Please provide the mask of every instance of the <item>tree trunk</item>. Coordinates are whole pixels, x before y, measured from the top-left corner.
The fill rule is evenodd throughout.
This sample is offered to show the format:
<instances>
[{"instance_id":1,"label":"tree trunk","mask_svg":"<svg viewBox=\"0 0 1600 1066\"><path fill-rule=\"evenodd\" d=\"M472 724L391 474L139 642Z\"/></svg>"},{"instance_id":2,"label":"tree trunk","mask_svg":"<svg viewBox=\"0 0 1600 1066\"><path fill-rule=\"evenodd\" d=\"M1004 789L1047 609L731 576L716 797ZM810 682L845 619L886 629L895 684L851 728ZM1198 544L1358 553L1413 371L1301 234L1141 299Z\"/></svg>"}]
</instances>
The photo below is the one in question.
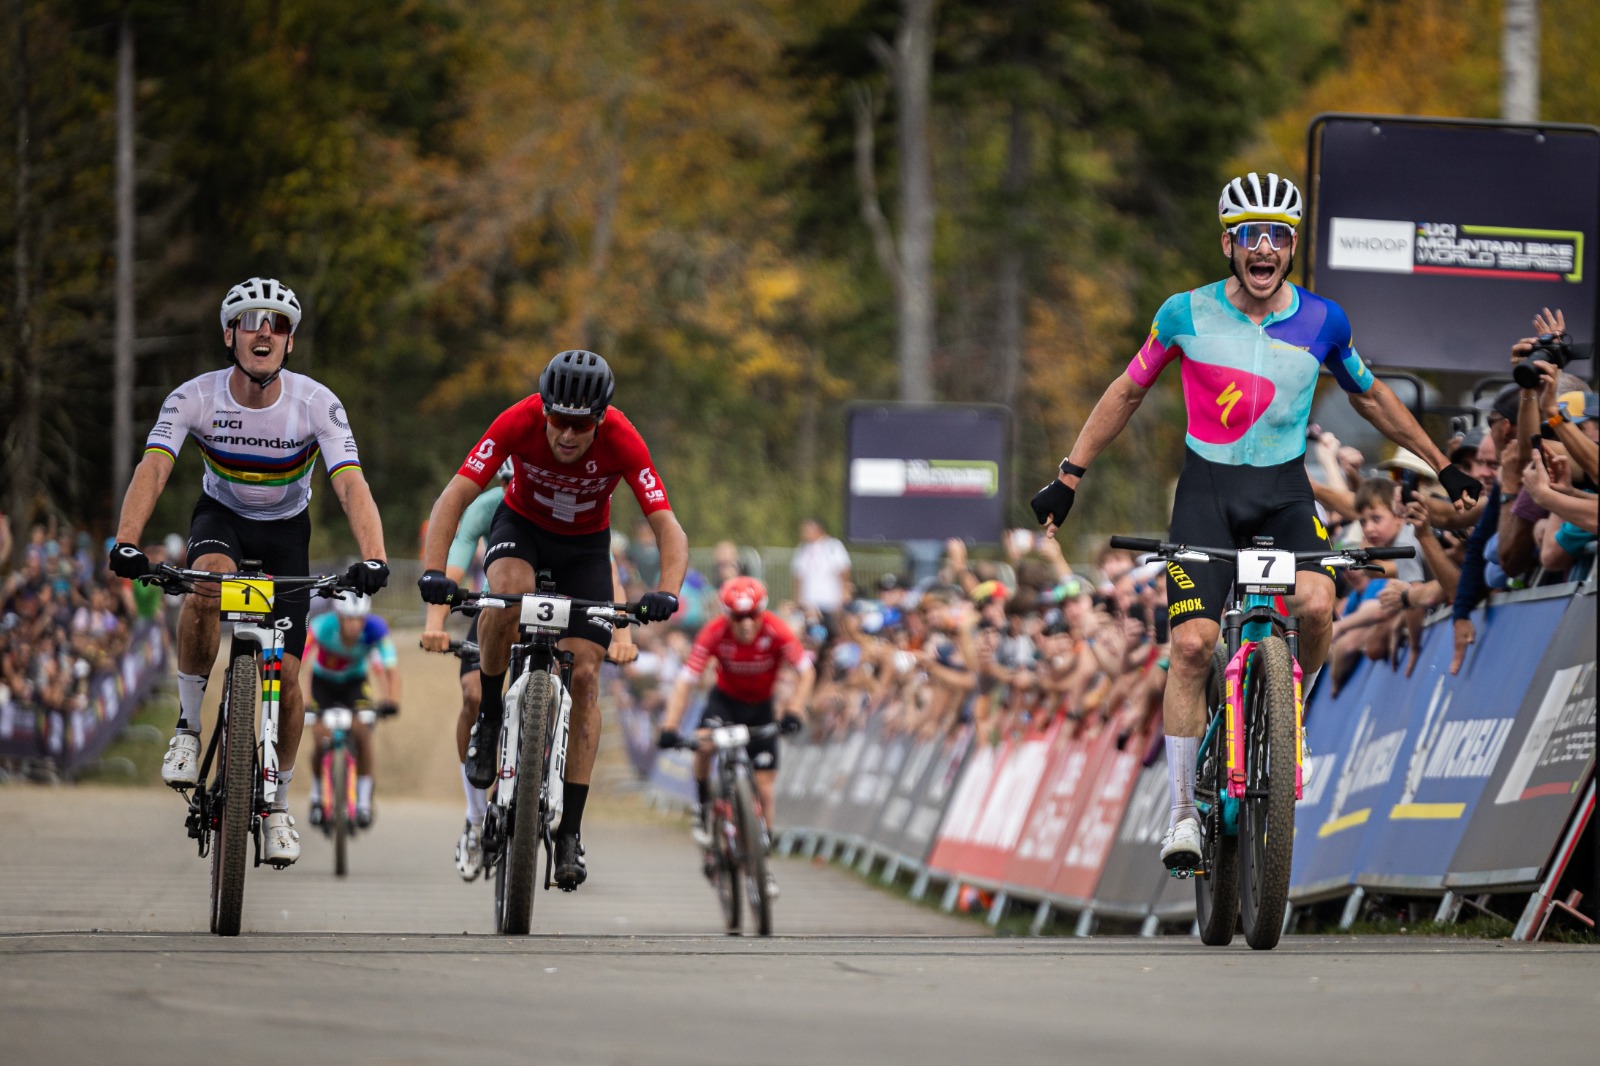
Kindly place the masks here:
<instances>
[{"instance_id":1,"label":"tree trunk","mask_svg":"<svg viewBox=\"0 0 1600 1066\"><path fill-rule=\"evenodd\" d=\"M1502 118L1513 121L1536 122L1539 117L1540 51L1540 0L1503 0L1502 67L1502 85L1501 98Z\"/></svg>"},{"instance_id":2,"label":"tree trunk","mask_svg":"<svg viewBox=\"0 0 1600 1066\"><path fill-rule=\"evenodd\" d=\"M1014 409L1022 378L1024 306L1025 302L1024 279L1026 263L1023 238L1028 231L1026 201L1027 182L1032 163L1031 133L1023 104L1013 102L1011 112L1007 166L1002 182L1006 223L997 272L997 321L996 325L997 401Z\"/></svg>"},{"instance_id":3,"label":"tree trunk","mask_svg":"<svg viewBox=\"0 0 1600 1066\"><path fill-rule=\"evenodd\" d=\"M113 422L112 513L116 513L132 473L135 318L134 279L135 234L134 115L134 38L131 14L125 4L121 16L117 78L116 243Z\"/></svg>"},{"instance_id":4,"label":"tree trunk","mask_svg":"<svg viewBox=\"0 0 1600 1066\"><path fill-rule=\"evenodd\" d=\"M902 401L931 402L935 397L932 375L932 357L935 341L935 312L932 272L935 208L928 130L931 88L931 73L937 0L903 0L903 19L896 40L896 82L899 111L898 137L901 174L901 220L898 257L902 281L898 294L898 354Z\"/></svg>"},{"instance_id":5,"label":"tree trunk","mask_svg":"<svg viewBox=\"0 0 1600 1066\"><path fill-rule=\"evenodd\" d=\"M40 459L42 385L32 329L31 260L29 245L31 211L29 153L30 120L26 6L23 0L14 0L10 6L15 29L13 83L16 111L16 163L14 216L17 222L13 261L15 284L13 311L15 353L8 429L5 442L5 469L9 490L8 509L16 545L25 544L33 518L38 491L37 476Z\"/></svg>"}]
</instances>

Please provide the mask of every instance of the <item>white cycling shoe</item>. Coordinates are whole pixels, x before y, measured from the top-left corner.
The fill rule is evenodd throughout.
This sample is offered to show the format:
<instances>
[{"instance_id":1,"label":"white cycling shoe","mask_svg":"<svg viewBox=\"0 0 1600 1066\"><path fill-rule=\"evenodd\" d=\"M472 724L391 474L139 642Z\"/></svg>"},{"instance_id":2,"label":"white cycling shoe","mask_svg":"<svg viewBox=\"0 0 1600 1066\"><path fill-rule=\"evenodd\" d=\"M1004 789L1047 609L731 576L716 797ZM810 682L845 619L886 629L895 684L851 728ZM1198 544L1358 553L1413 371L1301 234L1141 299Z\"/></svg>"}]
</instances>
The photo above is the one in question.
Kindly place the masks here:
<instances>
[{"instance_id":1,"label":"white cycling shoe","mask_svg":"<svg viewBox=\"0 0 1600 1066\"><path fill-rule=\"evenodd\" d=\"M769 901L776 901L780 898L781 891L776 878L769 870L765 876L765 886L767 897Z\"/></svg>"},{"instance_id":2,"label":"white cycling shoe","mask_svg":"<svg viewBox=\"0 0 1600 1066\"><path fill-rule=\"evenodd\" d=\"M455 865L464 882L471 882L477 879L482 870L482 854L481 841L478 830L469 820L456 844L455 855Z\"/></svg>"},{"instance_id":3,"label":"white cycling shoe","mask_svg":"<svg viewBox=\"0 0 1600 1066\"><path fill-rule=\"evenodd\" d=\"M696 845L704 850L710 848L713 840L710 830L702 823L696 820L691 827L691 838Z\"/></svg>"},{"instance_id":4,"label":"white cycling shoe","mask_svg":"<svg viewBox=\"0 0 1600 1066\"><path fill-rule=\"evenodd\" d=\"M1201 844L1201 829L1198 821L1193 818L1183 818L1176 825L1169 828L1164 836L1161 853L1162 862L1169 869L1191 869L1199 865L1202 859Z\"/></svg>"},{"instance_id":5,"label":"white cycling shoe","mask_svg":"<svg viewBox=\"0 0 1600 1066\"><path fill-rule=\"evenodd\" d=\"M169 743L169 749L163 758L161 771L162 781L172 788L191 788L197 784L201 750L200 737L195 733L184 731L176 734Z\"/></svg>"},{"instance_id":6,"label":"white cycling shoe","mask_svg":"<svg viewBox=\"0 0 1600 1066\"><path fill-rule=\"evenodd\" d=\"M263 861L278 867L285 867L298 860L301 851L298 832L294 828L294 819L285 811L274 810L269 813L264 823L262 843Z\"/></svg>"}]
</instances>

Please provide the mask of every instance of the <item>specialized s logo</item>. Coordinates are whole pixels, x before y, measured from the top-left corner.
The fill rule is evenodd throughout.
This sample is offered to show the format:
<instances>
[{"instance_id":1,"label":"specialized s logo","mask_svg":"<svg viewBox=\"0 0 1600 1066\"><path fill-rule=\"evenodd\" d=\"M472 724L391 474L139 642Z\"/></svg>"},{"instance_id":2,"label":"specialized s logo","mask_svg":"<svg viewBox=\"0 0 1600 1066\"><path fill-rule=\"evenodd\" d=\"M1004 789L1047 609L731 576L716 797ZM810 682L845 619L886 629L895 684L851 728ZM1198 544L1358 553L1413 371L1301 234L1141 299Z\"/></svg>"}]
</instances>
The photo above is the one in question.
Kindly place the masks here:
<instances>
[{"instance_id":1,"label":"specialized s logo","mask_svg":"<svg viewBox=\"0 0 1600 1066\"><path fill-rule=\"evenodd\" d=\"M1242 396L1242 392L1238 389L1236 381L1230 381L1222 393L1217 396L1215 403L1224 408L1220 420L1224 427L1228 427L1228 419L1233 407Z\"/></svg>"},{"instance_id":2,"label":"specialized s logo","mask_svg":"<svg viewBox=\"0 0 1600 1066\"><path fill-rule=\"evenodd\" d=\"M1194 589L1194 582L1176 562L1169 562L1165 568L1178 588L1186 591Z\"/></svg>"}]
</instances>

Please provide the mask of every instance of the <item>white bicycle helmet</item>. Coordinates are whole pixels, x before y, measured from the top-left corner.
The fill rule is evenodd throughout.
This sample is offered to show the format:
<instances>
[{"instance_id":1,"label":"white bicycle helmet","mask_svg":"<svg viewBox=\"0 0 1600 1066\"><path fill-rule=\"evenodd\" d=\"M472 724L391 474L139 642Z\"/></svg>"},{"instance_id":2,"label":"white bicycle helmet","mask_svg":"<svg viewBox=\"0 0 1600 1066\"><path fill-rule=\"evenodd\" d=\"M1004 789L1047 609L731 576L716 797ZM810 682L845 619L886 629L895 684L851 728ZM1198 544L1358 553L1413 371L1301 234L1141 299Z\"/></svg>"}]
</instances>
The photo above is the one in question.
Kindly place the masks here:
<instances>
[{"instance_id":1,"label":"white bicycle helmet","mask_svg":"<svg viewBox=\"0 0 1600 1066\"><path fill-rule=\"evenodd\" d=\"M223 300L220 309L220 321L223 329L228 329L243 311L257 309L273 310L288 315L291 323L291 333L298 327L302 316L301 304L293 291L276 279L253 277L232 287Z\"/></svg>"},{"instance_id":2,"label":"white bicycle helmet","mask_svg":"<svg viewBox=\"0 0 1600 1066\"><path fill-rule=\"evenodd\" d=\"M371 597L346 591L340 593L335 597L334 610L340 617L351 618L366 618L371 612Z\"/></svg>"},{"instance_id":3,"label":"white bicycle helmet","mask_svg":"<svg viewBox=\"0 0 1600 1066\"><path fill-rule=\"evenodd\" d=\"M1225 228L1239 222L1257 220L1282 222L1297 227L1302 217L1303 204L1300 192L1293 182L1274 173L1268 173L1264 180L1255 171L1229 181L1223 188L1218 205L1219 219Z\"/></svg>"}]
</instances>

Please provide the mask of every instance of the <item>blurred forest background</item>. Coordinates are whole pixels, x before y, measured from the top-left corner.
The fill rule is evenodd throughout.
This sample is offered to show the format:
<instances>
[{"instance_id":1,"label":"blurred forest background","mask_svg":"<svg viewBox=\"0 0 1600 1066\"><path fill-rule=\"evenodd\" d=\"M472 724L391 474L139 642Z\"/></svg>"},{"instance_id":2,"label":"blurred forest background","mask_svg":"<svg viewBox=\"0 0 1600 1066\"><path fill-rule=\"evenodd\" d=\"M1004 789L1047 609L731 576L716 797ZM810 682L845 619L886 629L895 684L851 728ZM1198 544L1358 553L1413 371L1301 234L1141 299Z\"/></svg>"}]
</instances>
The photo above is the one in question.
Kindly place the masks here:
<instances>
[{"instance_id":1,"label":"blurred forest background","mask_svg":"<svg viewBox=\"0 0 1600 1066\"><path fill-rule=\"evenodd\" d=\"M549 355L572 346L598 349L619 372L617 403L644 430L693 543L790 544L803 513L840 518L844 405L905 395L1005 404L1015 413L1014 519L1053 467L1105 384L1124 367L1164 295L1222 276L1213 204L1225 175L1249 167L1303 177L1306 122L1326 110L1498 117L1500 0L593 0L6 0L0 105L0 394L5 450L1 504L21 542L30 521L48 512L108 534L124 485L113 483L116 68L124 17L135 45L137 357L133 457L169 388L225 361L215 314L223 292L248 275L275 275L296 289L308 310L290 366L327 382L348 407L395 556L412 555L429 505L493 415L528 392ZM1168 486L1181 456L1181 398L1173 377L1101 462L1074 519L1080 531L1165 528ZM1600 3L1543 0L1541 119L1600 120ZM148 534L186 529L200 465L189 447ZM349 535L320 473L314 554L344 550ZM930 357L907 393L899 353L908 343ZM927 307L909 329L905 307Z\"/></svg>"}]
</instances>

